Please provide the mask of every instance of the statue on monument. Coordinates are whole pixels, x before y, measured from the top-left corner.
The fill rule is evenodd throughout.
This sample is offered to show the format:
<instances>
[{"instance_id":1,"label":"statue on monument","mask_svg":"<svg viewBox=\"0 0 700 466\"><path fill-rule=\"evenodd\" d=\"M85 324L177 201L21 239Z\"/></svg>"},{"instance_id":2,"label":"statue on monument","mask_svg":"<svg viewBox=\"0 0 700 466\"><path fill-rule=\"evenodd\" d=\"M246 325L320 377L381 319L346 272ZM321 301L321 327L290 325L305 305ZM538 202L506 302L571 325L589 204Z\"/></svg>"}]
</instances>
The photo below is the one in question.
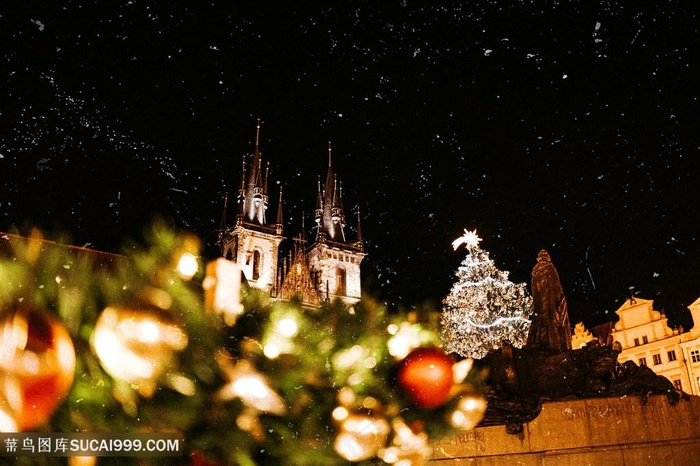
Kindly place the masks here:
<instances>
[{"instance_id":1,"label":"statue on monument","mask_svg":"<svg viewBox=\"0 0 700 466\"><path fill-rule=\"evenodd\" d=\"M531 279L531 285L533 300L533 310L532 321L528 337L527 346L546 348L556 351L564 351L571 350L571 330L566 299L560 281L558 271L552 263L549 253L544 249L539 252L536 265L532 268Z\"/></svg>"},{"instance_id":2,"label":"statue on monument","mask_svg":"<svg viewBox=\"0 0 700 466\"><path fill-rule=\"evenodd\" d=\"M533 299L533 312L527 344L521 349L505 341L499 349L489 352L480 363L488 369L487 385L491 388L487 396L488 408L479 426L496 425L505 425L508 433L515 434L522 431L524 423L529 422L538 416L543 402L571 398L593 398L597 397L639 395L644 402L650 393L665 394L672 405L687 396L664 377L656 375L647 366L639 367L631 360L621 364L616 360L621 350L595 341L580 349L572 350L571 345L571 331L567 304L558 273L547 251L541 250L532 271L531 291Z\"/></svg>"}]
</instances>

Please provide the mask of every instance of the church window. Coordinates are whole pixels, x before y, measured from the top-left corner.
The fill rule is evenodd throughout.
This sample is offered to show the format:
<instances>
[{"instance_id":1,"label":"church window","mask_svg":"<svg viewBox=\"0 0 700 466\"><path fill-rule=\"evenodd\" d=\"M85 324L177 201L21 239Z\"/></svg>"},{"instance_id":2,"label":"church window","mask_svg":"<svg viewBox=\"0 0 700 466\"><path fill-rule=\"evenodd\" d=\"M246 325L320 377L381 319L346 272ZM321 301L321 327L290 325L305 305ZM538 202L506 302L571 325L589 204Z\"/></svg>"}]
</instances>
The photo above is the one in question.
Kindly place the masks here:
<instances>
[{"instance_id":1,"label":"church window","mask_svg":"<svg viewBox=\"0 0 700 466\"><path fill-rule=\"evenodd\" d=\"M346 270L339 266L336 270L336 282L337 286L336 290L336 294L341 295L346 295Z\"/></svg>"},{"instance_id":2,"label":"church window","mask_svg":"<svg viewBox=\"0 0 700 466\"><path fill-rule=\"evenodd\" d=\"M255 250L253 253L252 276L252 280L257 280L260 278L261 270L261 254L259 250Z\"/></svg>"}]
</instances>

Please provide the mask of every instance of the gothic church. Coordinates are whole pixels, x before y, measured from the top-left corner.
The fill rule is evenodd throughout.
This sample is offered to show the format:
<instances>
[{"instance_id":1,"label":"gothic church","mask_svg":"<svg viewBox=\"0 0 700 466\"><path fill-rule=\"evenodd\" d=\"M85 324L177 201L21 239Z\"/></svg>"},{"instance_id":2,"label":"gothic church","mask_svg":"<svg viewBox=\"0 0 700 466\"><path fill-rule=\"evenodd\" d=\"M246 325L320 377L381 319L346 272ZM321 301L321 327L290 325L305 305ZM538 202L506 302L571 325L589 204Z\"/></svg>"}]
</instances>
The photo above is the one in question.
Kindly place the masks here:
<instances>
[{"instance_id":1,"label":"gothic church","mask_svg":"<svg viewBox=\"0 0 700 466\"><path fill-rule=\"evenodd\" d=\"M274 298L286 300L296 297L306 306L317 307L323 302L339 299L348 304L355 304L361 297L360 263L365 256L359 214L357 221L357 236L353 241L346 237L346 218L342 203L342 186L332 168L331 148L329 143L327 173L324 185L318 176L315 216L316 232L311 244L301 233L294 237L290 254L280 258L280 244L286 239L283 235L283 221L282 188L280 188L275 222L270 221L267 214L269 203L268 186L269 162L264 169L260 147L260 122L258 118L254 151L252 155L244 156L240 186L237 198L237 212L234 226L227 225L227 199L225 202L221 228L219 232L219 243L223 257L238 263L250 286L266 291ZM247 165L246 160L251 158L251 162Z\"/></svg>"}]
</instances>

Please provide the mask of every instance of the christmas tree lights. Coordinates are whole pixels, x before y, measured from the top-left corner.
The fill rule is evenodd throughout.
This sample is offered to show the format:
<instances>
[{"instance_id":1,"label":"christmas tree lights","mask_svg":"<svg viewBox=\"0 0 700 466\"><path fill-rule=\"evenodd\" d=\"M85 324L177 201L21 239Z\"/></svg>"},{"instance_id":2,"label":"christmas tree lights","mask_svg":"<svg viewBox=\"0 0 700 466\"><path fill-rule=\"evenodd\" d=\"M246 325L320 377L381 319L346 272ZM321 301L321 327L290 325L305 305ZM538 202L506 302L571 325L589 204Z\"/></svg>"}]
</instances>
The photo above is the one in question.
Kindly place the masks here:
<instances>
[{"instance_id":1,"label":"christmas tree lights","mask_svg":"<svg viewBox=\"0 0 700 466\"><path fill-rule=\"evenodd\" d=\"M515 284L508 280L508 272L499 270L490 258L488 252L481 249L479 244L481 240L475 232L464 229L466 233L452 243L454 250L465 244L467 255L456 272L458 280L453 286L449 294L443 301L443 310L441 316L442 331L441 336L446 350L467 357L481 359L492 349L507 341L520 349L526 342L530 324L529 318L532 306L532 298L528 295L525 283Z\"/></svg>"}]
</instances>

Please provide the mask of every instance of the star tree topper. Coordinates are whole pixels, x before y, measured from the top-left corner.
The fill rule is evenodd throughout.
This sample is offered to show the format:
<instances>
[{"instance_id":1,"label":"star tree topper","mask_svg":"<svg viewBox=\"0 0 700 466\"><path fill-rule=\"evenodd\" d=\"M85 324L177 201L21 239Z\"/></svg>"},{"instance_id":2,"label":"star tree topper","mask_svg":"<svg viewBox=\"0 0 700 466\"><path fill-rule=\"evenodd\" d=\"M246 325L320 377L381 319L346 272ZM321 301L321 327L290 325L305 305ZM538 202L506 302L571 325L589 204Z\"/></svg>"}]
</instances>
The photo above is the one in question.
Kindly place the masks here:
<instances>
[{"instance_id":1,"label":"star tree topper","mask_svg":"<svg viewBox=\"0 0 700 466\"><path fill-rule=\"evenodd\" d=\"M477 235L476 228L472 231L468 231L467 229L464 229L464 234L452 242L453 249L456 250L464 243L468 249L479 248L479 243L483 240Z\"/></svg>"}]
</instances>

